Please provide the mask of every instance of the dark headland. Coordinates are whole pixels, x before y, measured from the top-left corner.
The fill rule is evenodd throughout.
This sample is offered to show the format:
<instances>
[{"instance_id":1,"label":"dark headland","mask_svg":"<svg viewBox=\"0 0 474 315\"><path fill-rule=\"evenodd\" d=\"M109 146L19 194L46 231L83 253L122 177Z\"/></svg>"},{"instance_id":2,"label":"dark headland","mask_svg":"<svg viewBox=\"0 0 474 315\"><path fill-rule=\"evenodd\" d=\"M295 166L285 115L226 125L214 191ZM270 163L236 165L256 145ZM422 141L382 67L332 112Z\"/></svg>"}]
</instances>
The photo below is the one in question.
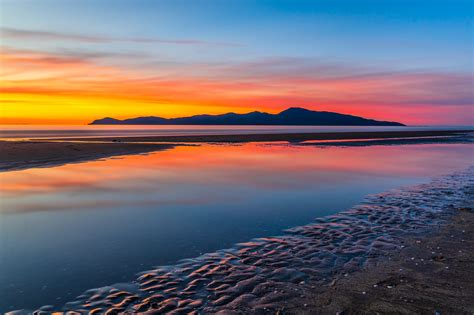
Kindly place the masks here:
<instances>
[{"instance_id":1,"label":"dark headland","mask_svg":"<svg viewBox=\"0 0 474 315\"><path fill-rule=\"evenodd\" d=\"M102 119L94 120L90 125L286 125L295 126L300 125L341 126L405 126L401 123L388 121L380 121L356 116L324 111L313 111L302 108L294 107L285 110L277 114L272 114L256 111L244 114L229 113L220 115L199 115L187 117L175 118L165 118L152 116L132 118L121 120L107 117Z\"/></svg>"}]
</instances>

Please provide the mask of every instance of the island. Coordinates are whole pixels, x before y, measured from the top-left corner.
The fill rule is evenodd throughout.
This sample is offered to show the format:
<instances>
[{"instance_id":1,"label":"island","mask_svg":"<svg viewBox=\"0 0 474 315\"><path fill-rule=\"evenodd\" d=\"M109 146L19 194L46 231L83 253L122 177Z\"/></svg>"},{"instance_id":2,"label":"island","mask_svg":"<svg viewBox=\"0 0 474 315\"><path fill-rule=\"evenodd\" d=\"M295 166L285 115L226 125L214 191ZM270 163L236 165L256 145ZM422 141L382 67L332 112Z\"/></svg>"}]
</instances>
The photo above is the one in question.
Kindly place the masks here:
<instances>
[{"instance_id":1,"label":"island","mask_svg":"<svg viewBox=\"0 0 474 315\"><path fill-rule=\"evenodd\" d=\"M95 120L89 125L265 125L316 126L405 126L402 123L389 121L381 121L350 115L324 111L314 111L303 108L295 107L291 107L277 114L272 114L263 112L255 111L245 114L229 113L218 115L197 115L188 117L172 118L165 118L154 116L131 118L122 120L108 117L101 119Z\"/></svg>"}]
</instances>

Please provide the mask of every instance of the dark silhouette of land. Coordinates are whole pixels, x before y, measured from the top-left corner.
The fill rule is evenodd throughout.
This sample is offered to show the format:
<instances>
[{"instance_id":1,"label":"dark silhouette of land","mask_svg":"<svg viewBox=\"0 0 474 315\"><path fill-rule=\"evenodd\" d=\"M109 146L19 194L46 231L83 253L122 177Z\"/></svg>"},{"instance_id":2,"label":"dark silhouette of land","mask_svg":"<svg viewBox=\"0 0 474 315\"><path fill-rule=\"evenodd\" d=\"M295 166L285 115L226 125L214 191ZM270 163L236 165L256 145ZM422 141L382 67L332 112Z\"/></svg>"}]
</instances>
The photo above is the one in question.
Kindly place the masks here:
<instances>
[{"instance_id":1,"label":"dark silhouette of land","mask_svg":"<svg viewBox=\"0 0 474 315\"><path fill-rule=\"evenodd\" d=\"M256 111L245 114L230 113L219 115L199 115L187 117L175 118L166 118L150 116L148 117L140 117L121 120L107 117L93 121L90 125L288 125L292 126L301 125L336 126L405 126L401 123L388 121L379 121L356 116L324 111L313 111L302 108L293 107L276 114L272 114Z\"/></svg>"}]
</instances>

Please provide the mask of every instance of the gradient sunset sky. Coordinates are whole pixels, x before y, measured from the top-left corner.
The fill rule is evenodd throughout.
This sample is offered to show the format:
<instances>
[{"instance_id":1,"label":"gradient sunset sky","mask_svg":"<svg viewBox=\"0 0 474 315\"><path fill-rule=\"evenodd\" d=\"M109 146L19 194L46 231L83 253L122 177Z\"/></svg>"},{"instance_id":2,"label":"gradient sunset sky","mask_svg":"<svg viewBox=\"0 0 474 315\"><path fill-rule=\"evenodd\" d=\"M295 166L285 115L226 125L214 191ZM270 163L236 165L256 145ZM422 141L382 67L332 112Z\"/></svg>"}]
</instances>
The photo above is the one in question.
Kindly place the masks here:
<instances>
[{"instance_id":1,"label":"gradient sunset sky","mask_svg":"<svg viewBox=\"0 0 474 315\"><path fill-rule=\"evenodd\" d=\"M275 113L292 106L346 113L377 119L401 121L407 124L452 124L469 125L474 123L474 74L473 55L474 45L473 0L359 0L269 1L224 0L122 1L91 0L51 1L0 0L1 53L0 66L0 124L85 124L95 119L107 116L122 118L151 115L173 117L205 113L247 112L257 110Z\"/></svg>"}]
</instances>

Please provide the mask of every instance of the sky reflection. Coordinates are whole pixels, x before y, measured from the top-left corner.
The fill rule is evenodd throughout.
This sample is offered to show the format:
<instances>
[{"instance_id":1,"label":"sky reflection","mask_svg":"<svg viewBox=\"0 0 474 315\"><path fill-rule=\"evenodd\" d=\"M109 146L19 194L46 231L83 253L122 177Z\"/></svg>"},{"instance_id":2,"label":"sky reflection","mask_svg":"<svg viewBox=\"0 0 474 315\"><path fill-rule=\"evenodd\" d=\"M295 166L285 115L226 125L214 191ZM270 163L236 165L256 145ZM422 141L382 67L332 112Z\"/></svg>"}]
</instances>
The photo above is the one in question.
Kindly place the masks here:
<instances>
[{"instance_id":1,"label":"sky reflection","mask_svg":"<svg viewBox=\"0 0 474 315\"><path fill-rule=\"evenodd\" d=\"M472 161L472 144L440 144L362 147L351 148L296 146L260 144L239 145L205 145L193 147L178 147L172 150L48 168L0 173L1 196L0 217L0 269L5 272L0 273L0 312L10 309L60 303L90 288L130 280L135 273L159 265L174 263L180 259L231 246L237 242L247 241L255 237L277 235L285 228L309 223L313 218L341 211L362 200L364 196L404 185L427 181L431 177L467 168Z\"/></svg>"}]
</instances>

